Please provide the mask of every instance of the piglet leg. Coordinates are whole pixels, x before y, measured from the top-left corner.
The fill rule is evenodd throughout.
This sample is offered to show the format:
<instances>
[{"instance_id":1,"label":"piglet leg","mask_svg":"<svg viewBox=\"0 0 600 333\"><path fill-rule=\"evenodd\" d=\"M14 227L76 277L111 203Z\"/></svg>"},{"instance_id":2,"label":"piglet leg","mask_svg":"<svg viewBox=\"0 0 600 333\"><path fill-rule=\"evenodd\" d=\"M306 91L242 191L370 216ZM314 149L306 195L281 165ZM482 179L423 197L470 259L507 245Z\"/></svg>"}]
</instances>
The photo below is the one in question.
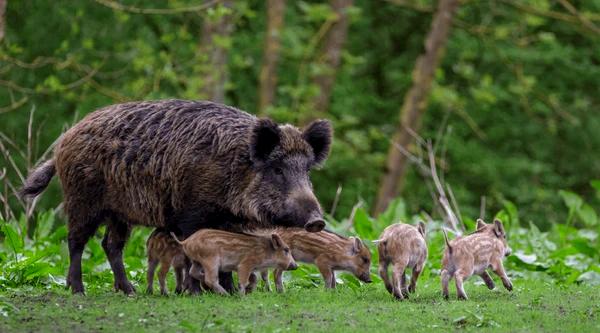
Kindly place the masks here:
<instances>
[{"instance_id":1,"label":"piglet leg","mask_svg":"<svg viewBox=\"0 0 600 333\"><path fill-rule=\"evenodd\" d=\"M489 289L491 290L495 288L495 284L490 275L485 271L478 275L482 278L488 288Z\"/></svg>"},{"instance_id":2,"label":"piglet leg","mask_svg":"<svg viewBox=\"0 0 600 333\"><path fill-rule=\"evenodd\" d=\"M447 299L449 298L449 294L448 285L450 280L452 276L451 275L446 269L442 270L441 275L442 291L444 299L448 300Z\"/></svg>"},{"instance_id":3,"label":"piglet leg","mask_svg":"<svg viewBox=\"0 0 600 333\"><path fill-rule=\"evenodd\" d=\"M397 299L401 300L407 297L407 293L404 293L405 283L405 277L404 273L406 265L402 262L400 263L394 263L392 271L392 276L393 294Z\"/></svg>"},{"instance_id":4,"label":"piglet leg","mask_svg":"<svg viewBox=\"0 0 600 333\"><path fill-rule=\"evenodd\" d=\"M325 282L325 287L328 288L335 288L335 276L332 269L326 264L322 262L317 259L315 262L316 265L322 275Z\"/></svg>"},{"instance_id":5,"label":"piglet leg","mask_svg":"<svg viewBox=\"0 0 600 333\"><path fill-rule=\"evenodd\" d=\"M274 279L276 287L277 292L281 292L280 293L284 291L283 284L282 280L283 270L282 270L278 268L274 270Z\"/></svg>"},{"instance_id":6,"label":"piglet leg","mask_svg":"<svg viewBox=\"0 0 600 333\"><path fill-rule=\"evenodd\" d=\"M380 259L379 266L379 271L378 269L379 274L385 285L385 286L389 293L393 293L393 288L389 278L389 274L388 269L389 265L389 261L382 259Z\"/></svg>"},{"instance_id":7,"label":"piglet leg","mask_svg":"<svg viewBox=\"0 0 600 333\"><path fill-rule=\"evenodd\" d=\"M512 291L513 287L511 282L506 273L504 269L503 264L501 260L496 260L496 261L492 263L492 268L496 274L500 277L502 281L504 286L508 291Z\"/></svg>"},{"instance_id":8,"label":"piglet leg","mask_svg":"<svg viewBox=\"0 0 600 333\"><path fill-rule=\"evenodd\" d=\"M219 284L219 272L216 263L201 262L202 267L204 270L204 280L207 286L211 288L215 293L222 295L227 295L227 291ZM194 277L197 277L192 274L192 269L190 269L190 274Z\"/></svg>"},{"instance_id":9,"label":"piglet leg","mask_svg":"<svg viewBox=\"0 0 600 333\"><path fill-rule=\"evenodd\" d=\"M411 279L409 287L409 291L410 293L414 293L416 290L416 283L422 271L423 267L423 265L418 265L413 268L412 273Z\"/></svg>"},{"instance_id":10,"label":"piglet leg","mask_svg":"<svg viewBox=\"0 0 600 333\"><path fill-rule=\"evenodd\" d=\"M461 270L457 270L455 274L455 280L457 292L458 299L463 300L467 300L468 298L464 290L463 285L464 279L469 276L469 275L464 272Z\"/></svg>"}]
</instances>

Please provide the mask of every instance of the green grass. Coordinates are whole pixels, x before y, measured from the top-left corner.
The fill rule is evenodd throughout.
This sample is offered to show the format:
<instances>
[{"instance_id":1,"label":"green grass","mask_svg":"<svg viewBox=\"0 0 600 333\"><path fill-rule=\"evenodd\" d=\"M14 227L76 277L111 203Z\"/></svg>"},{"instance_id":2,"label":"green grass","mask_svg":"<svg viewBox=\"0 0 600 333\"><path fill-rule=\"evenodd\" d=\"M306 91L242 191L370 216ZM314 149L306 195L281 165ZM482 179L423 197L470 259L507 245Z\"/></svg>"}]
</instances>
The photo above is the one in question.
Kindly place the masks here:
<instances>
[{"instance_id":1,"label":"green grass","mask_svg":"<svg viewBox=\"0 0 600 333\"><path fill-rule=\"evenodd\" d=\"M236 296L224 297L208 294L197 296L150 296L142 294L129 298L105 289L91 288L86 296L72 296L67 290L55 288L48 290L22 288L0 292L0 301L5 317L0 320L0 332L33 331L119 331L124 332L151 331L319 331L336 332L359 331L443 331L459 329L491 331L541 331L600 332L600 292L597 287L570 285L563 286L537 281L514 280L515 289L511 294L498 285L495 291L488 291L484 286L473 284L474 278L466 286L470 301L444 300L440 297L438 278L421 281L416 295L404 302L394 301L380 283L363 286L356 290L343 286L333 291L326 291L320 288L290 288L283 294L256 292L245 297Z\"/></svg>"}]
</instances>

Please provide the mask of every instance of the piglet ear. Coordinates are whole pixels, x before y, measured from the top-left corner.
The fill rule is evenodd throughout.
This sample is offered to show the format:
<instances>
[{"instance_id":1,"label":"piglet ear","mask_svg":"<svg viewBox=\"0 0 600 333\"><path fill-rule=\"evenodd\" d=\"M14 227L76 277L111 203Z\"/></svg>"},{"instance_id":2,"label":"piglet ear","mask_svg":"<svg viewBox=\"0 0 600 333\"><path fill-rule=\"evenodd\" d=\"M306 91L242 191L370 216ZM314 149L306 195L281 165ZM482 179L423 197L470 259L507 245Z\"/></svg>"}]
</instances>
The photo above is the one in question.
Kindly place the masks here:
<instances>
[{"instance_id":1,"label":"piglet ear","mask_svg":"<svg viewBox=\"0 0 600 333\"><path fill-rule=\"evenodd\" d=\"M326 120L316 120L309 124L304 130L302 136L309 144L313 150L315 160L315 164L320 164L326 160L329 153L332 140L333 130L330 122Z\"/></svg>"},{"instance_id":2,"label":"piglet ear","mask_svg":"<svg viewBox=\"0 0 600 333\"><path fill-rule=\"evenodd\" d=\"M487 225L481 218L478 218L476 222L477 222L476 227L477 230L479 230Z\"/></svg>"},{"instance_id":3,"label":"piglet ear","mask_svg":"<svg viewBox=\"0 0 600 333\"><path fill-rule=\"evenodd\" d=\"M494 222L494 232L497 237L503 237L505 234L505 232L503 224L499 219L495 219Z\"/></svg>"},{"instance_id":4,"label":"piglet ear","mask_svg":"<svg viewBox=\"0 0 600 333\"><path fill-rule=\"evenodd\" d=\"M278 235L274 233L274 234L271 235L271 241L272 245L275 250L280 249L282 246L283 248L283 242L279 235Z\"/></svg>"},{"instance_id":5,"label":"piglet ear","mask_svg":"<svg viewBox=\"0 0 600 333\"><path fill-rule=\"evenodd\" d=\"M363 246L363 244L361 240L357 237L350 237L350 238L352 242L352 252L355 254L360 252Z\"/></svg>"},{"instance_id":6,"label":"piglet ear","mask_svg":"<svg viewBox=\"0 0 600 333\"><path fill-rule=\"evenodd\" d=\"M278 125L270 119L259 119L257 123L253 128L250 143L250 156L253 162L264 162L272 151L280 144L281 136L281 131Z\"/></svg>"},{"instance_id":7,"label":"piglet ear","mask_svg":"<svg viewBox=\"0 0 600 333\"><path fill-rule=\"evenodd\" d=\"M419 232L424 238L426 233L425 223L423 221L419 221L418 224L417 228Z\"/></svg>"}]
</instances>

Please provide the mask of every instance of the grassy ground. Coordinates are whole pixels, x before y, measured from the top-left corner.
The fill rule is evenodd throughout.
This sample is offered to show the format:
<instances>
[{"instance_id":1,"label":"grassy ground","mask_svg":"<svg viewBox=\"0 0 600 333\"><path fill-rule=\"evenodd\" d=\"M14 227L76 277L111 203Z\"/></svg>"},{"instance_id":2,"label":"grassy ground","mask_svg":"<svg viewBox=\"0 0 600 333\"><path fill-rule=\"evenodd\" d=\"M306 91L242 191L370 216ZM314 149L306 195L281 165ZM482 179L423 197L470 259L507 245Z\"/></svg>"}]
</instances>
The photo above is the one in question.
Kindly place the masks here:
<instances>
[{"instance_id":1,"label":"grassy ground","mask_svg":"<svg viewBox=\"0 0 600 333\"><path fill-rule=\"evenodd\" d=\"M483 286L470 282L466 286L470 301L441 300L437 278L420 282L418 293L408 301L400 302L392 300L381 284L366 285L355 291L343 286L334 291L325 291L320 288L291 288L282 294L258 292L242 298L238 296L224 297L213 295L170 297L139 295L130 298L105 290L90 290L87 296L73 296L64 289L45 290L41 289L0 291L0 303L6 315L0 319L0 332L45 331L197 331L318 331L337 332L360 331L442 331L459 329L493 331L537 331L600 332L600 292L597 288L572 285L563 287L536 281L515 280L515 292L509 293L500 286L490 292Z\"/></svg>"}]
</instances>

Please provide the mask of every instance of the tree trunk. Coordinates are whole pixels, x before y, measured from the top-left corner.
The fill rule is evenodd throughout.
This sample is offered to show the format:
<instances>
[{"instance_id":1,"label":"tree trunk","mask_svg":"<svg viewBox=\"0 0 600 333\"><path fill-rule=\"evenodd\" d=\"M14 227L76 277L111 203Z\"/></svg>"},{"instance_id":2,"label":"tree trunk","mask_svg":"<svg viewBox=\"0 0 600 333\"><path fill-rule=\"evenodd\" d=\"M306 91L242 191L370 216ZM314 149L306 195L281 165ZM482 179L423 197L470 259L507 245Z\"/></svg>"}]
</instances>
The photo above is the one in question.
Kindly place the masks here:
<instances>
[{"instance_id":1,"label":"tree trunk","mask_svg":"<svg viewBox=\"0 0 600 333\"><path fill-rule=\"evenodd\" d=\"M440 0L432 22L430 31L425 42L425 52L417 60L412 74L413 78L413 84L405 97L400 113L400 123L393 137L388 153L385 173L382 179L374 212L376 214L383 212L387 207L389 203L399 192L406 169L407 159L396 147L396 145L406 148L413 142L411 131L418 133L421 117L427 104L427 100L433 78L448 39L453 17L460 0Z\"/></svg>"},{"instance_id":2,"label":"tree trunk","mask_svg":"<svg viewBox=\"0 0 600 333\"><path fill-rule=\"evenodd\" d=\"M0 42L2 41L5 35L5 14L6 10L7 0L0 0Z\"/></svg>"},{"instance_id":3,"label":"tree trunk","mask_svg":"<svg viewBox=\"0 0 600 333\"><path fill-rule=\"evenodd\" d=\"M331 0L330 4L337 17L336 21L331 27L326 35L322 50L323 66L327 70L323 73L314 77L313 82L318 88L320 94L313 99L313 108L318 113L323 113L328 110L333 87L337 71L340 64L343 47L347 37L349 21L347 10L353 4L353 0Z\"/></svg>"},{"instance_id":4,"label":"tree trunk","mask_svg":"<svg viewBox=\"0 0 600 333\"><path fill-rule=\"evenodd\" d=\"M283 22L285 11L286 0L267 0L267 15L268 19L266 35L264 47L263 61L260 73L259 82L259 101L258 110L261 115L264 115L266 108L274 104L276 94L277 80L277 65L279 57L280 45L281 45L280 38L283 26Z\"/></svg>"},{"instance_id":5,"label":"tree trunk","mask_svg":"<svg viewBox=\"0 0 600 333\"><path fill-rule=\"evenodd\" d=\"M223 6L227 8L229 12L217 18L206 17L203 26L199 54L202 64L200 72L201 78L203 82L199 92L201 98L208 99L215 102L224 103L225 95L225 85L228 79L228 71L227 66L229 46L227 41L229 39L234 27L233 23L232 4L232 0L225 0L215 6Z\"/></svg>"}]
</instances>

